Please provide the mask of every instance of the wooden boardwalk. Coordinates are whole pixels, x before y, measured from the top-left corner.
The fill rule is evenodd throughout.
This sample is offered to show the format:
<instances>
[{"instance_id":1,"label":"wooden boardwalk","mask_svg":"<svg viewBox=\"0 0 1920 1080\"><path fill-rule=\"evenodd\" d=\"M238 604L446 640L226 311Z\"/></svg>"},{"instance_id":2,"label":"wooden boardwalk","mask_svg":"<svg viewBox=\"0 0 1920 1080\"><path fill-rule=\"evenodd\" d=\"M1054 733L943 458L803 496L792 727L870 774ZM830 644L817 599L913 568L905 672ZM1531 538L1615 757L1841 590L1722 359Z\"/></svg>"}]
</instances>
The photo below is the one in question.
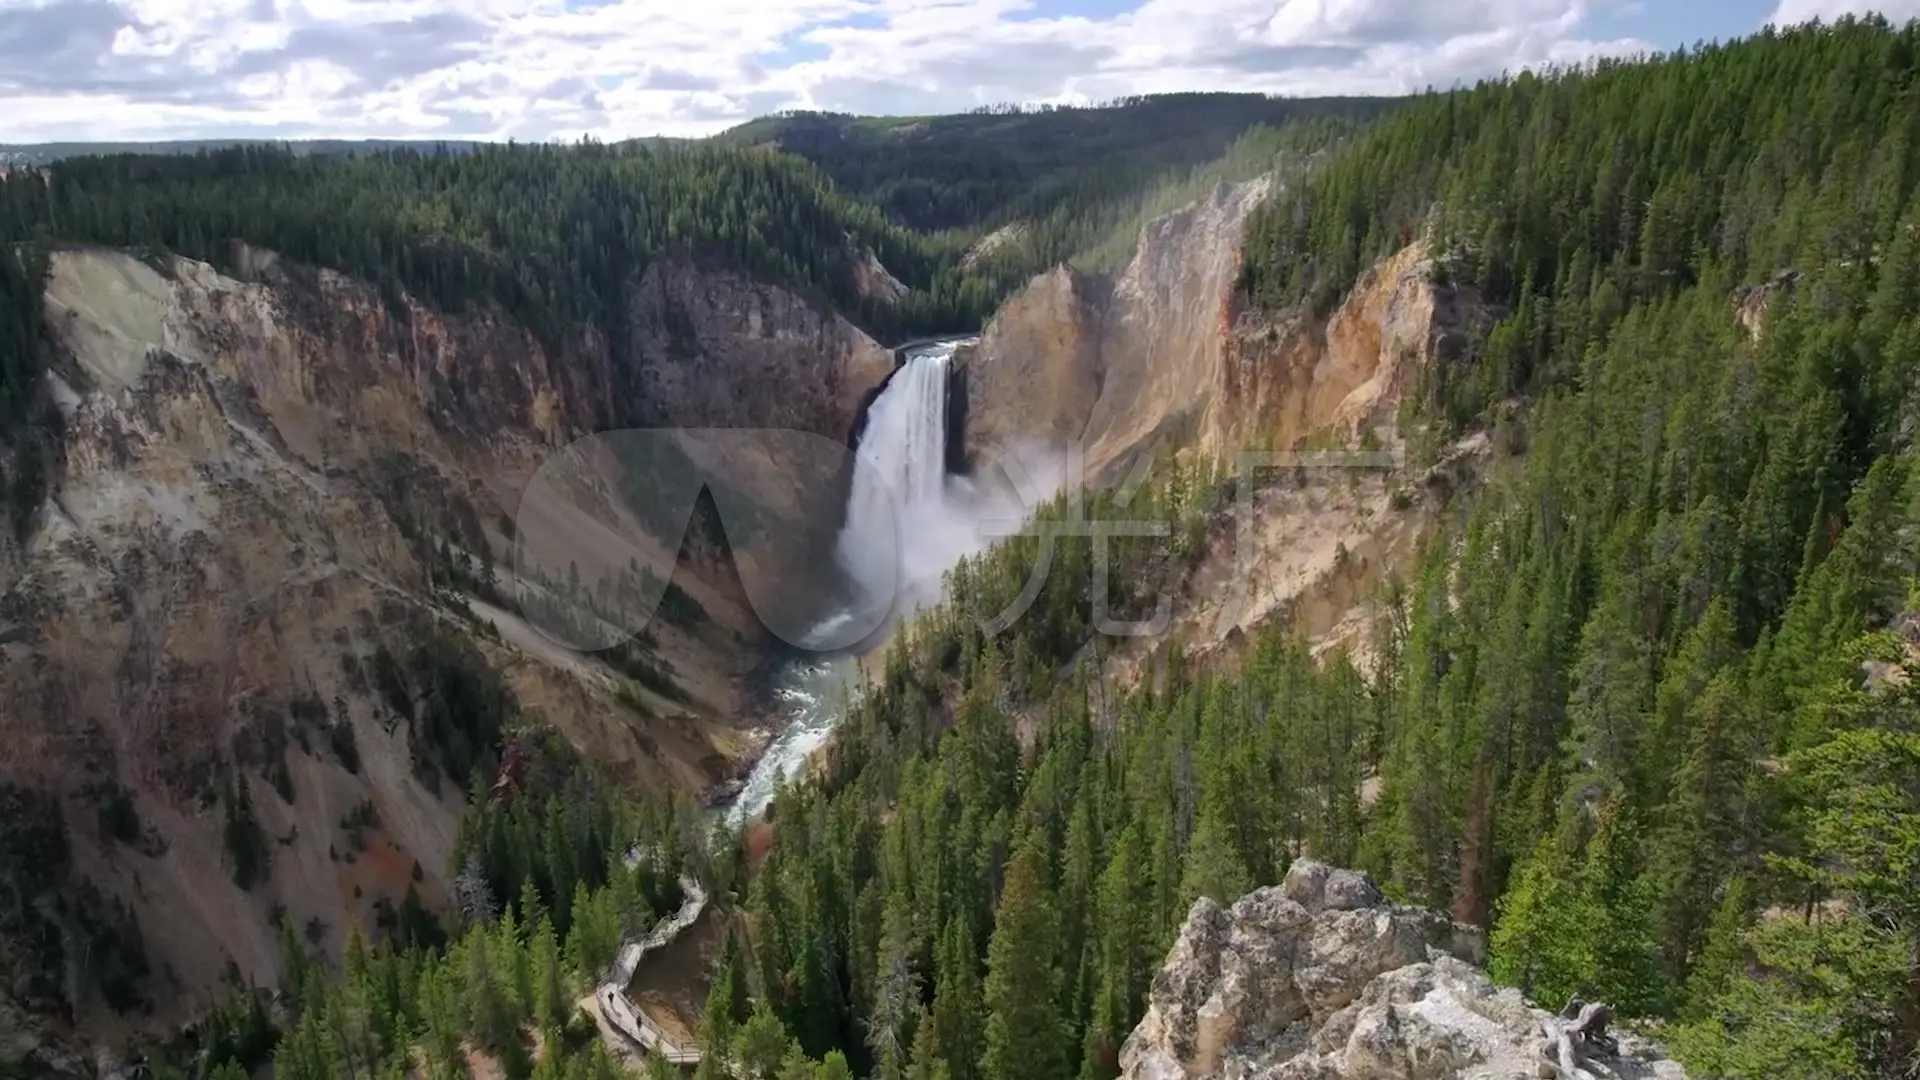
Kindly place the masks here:
<instances>
[{"instance_id":1,"label":"wooden boardwalk","mask_svg":"<svg viewBox=\"0 0 1920 1080\"><path fill-rule=\"evenodd\" d=\"M683 875L679 882L686 899L677 912L659 922L646 936L623 944L607 977L596 989L595 994L602 1014L613 1028L639 1048L643 1056L658 1052L671 1064L697 1066L702 1057L698 1048L680 1046L633 1008L625 993L643 957L649 952L665 946L697 921L704 909L707 897L698 882Z\"/></svg>"}]
</instances>

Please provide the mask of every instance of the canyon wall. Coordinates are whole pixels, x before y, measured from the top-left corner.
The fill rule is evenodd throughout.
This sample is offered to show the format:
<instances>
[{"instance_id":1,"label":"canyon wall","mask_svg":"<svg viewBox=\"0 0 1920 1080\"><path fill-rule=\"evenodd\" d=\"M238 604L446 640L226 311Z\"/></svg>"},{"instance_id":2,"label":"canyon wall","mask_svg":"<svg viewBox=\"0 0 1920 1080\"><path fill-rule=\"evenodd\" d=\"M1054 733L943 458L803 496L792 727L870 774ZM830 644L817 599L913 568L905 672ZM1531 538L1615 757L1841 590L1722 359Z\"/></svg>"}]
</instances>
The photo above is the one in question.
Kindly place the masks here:
<instances>
[{"instance_id":1,"label":"canyon wall","mask_svg":"<svg viewBox=\"0 0 1920 1080\"><path fill-rule=\"evenodd\" d=\"M1408 563L1437 517L1427 476L1390 463L1404 458L1398 407L1429 366L1452 363L1491 326L1492 315L1470 290L1436 283L1431 252L1416 242L1367 270L1333 312L1248 310L1236 288L1241 238L1249 213L1273 190L1270 179L1217 186L1204 198L1143 227L1130 265L1111 281L1063 267L1042 275L1003 305L964 364L968 459L979 472L1037 440L1080 447L1089 486L1121 483L1142 461L1153 476L1182 464L1206 463L1230 473L1252 452L1245 519L1227 512L1214 521L1195 571L1179 583L1166 631L1117 643L1107 662L1109 675L1131 681L1177 639L1190 654L1228 659L1260 623L1287 616L1315 639L1365 650L1366 600L1381 581ZM1362 449L1386 464L1363 468L1275 468L1272 451ZM1468 475L1485 451L1484 440L1470 440L1447 452Z\"/></svg>"},{"instance_id":2,"label":"canyon wall","mask_svg":"<svg viewBox=\"0 0 1920 1080\"><path fill-rule=\"evenodd\" d=\"M64 817L68 849L34 881L63 903L82 891L109 936L142 941L148 974L137 981L147 1011L111 1009L79 953L92 931L69 919L66 984L27 992L8 970L0 994L99 1043L130 1027L161 1028L199 1012L231 973L270 986L279 960L269 913L279 907L330 951L413 887L429 908L441 907L466 779L423 728L434 696L457 692L469 707L451 720L479 740L526 714L556 726L589 756L632 784L702 788L752 751L753 735L737 720L741 680L758 655L759 634L736 581L696 542L675 572L681 537L643 521L619 462L593 458L533 507L521 495L557 450L588 434L635 426L793 427L843 444L861 400L891 369L891 354L844 320L777 288L680 264L658 263L634 283L624 342L590 330L556 344L489 307L453 314L258 250L236 251L237 277L194 261L72 249L52 255L44 306L58 355L50 379L64 418L63 465L24 539L0 551L0 793ZM579 564L589 593L597 582L587 522L618 542L605 571L671 577L689 599L676 618L654 618L626 661L566 650L514 611L516 595L557 586L517 579L516 540L528 521L553 524L579 544L548 572ZM239 805L267 839L265 868L243 888L223 832ZM769 459L745 471L778 524L781 493L822 481ZM787 542L740 554L775 582L805 553ZM130 807L114 829L97 807ZM635 685L635 663L663 678Z\"/></svg>"}]
</instances>

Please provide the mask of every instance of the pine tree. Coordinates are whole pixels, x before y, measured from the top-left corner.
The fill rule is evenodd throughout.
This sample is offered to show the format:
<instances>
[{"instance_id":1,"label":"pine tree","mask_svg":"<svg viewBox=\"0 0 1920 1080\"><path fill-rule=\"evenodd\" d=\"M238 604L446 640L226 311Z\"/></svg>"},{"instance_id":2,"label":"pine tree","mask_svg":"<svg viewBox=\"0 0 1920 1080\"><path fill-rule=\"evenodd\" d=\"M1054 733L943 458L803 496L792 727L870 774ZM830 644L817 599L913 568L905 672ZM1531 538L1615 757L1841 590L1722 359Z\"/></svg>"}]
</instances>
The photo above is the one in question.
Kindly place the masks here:
<instances>
[{"instance_id":1,"label":"pine tree","mask_svg":"<svg viewBox=\"0 0 1920 1080\"><path fill-rule=\"evenodd\" d=\"M430 1069L437 1078L464 1075L464 1056L461 1051L462 1027L461 1011L449 971L443 968L429 968L420 981L420 1009L423 1025L423 1050Z\"/></svg>"},{"instance_id":2,"label":"pine tree","mask_svg":"<svg viewBox=\"0 0 1920 1080\"><path fill-rule=\"evenodd\" d=\"M981 1072L982 1080L1064 1080L1064 1036L1058 1010L1060 976L1056 962L1059 924L1048 894L1045 852L1031 833L1015 852L996 912L994 933L989 948L984 998L988 1012Z\"/></svg>"},{"instance_id":3,"label":"pine tree","mask_svg":"<svg viewBox=\"0 0 1920 1080\"><path fill-rule=\"evenodd\" d=\"M732 938L729 934L713 974L701 1022L700 1035L704 1054L708 1056L722 1056L731 1044L734 1032L736 1003L743 995Z\"/></svg>"},{"instance_id":4,"label":"pine tree","mask_svg":"<svg viewBox=\"0 0 1920 1080\"><path fill-rule=\"evenodd\" d=\"M1736 877L1726 885L1718 907L1706 934L1702 953L1686 982L1681 1012L1682 1018L1697 1022L1709 1016L1715 1002L1747 963L1748 955L1744 939L1749 915L1748 889L1745 879Z\"/></svg>"},{"instance_id":5,"label":"pine tree","mask_svg":"<svg viewBox=\"0 0 1920 1080\"><path fill-rule=\"evenodd\" d=\"M551 1038L566 1024L572 1011L567 992L565 975L554 930L550 922L542 916L531 931L534 990L533 1011L536 1025Z\"/></svg>"},{"instance_id":6,"label":"pine tree","mask_svg":"<svg viewBox=\"0 0 1920 1080\"><path fill-rule=\"evenodd\" d=\"M908 1080L948 1080L951 1074L938 1042L932 1014L923 1009L914 1027L914 1039L911 1049L907 1074Z\"/></svg>"},{"instance_id":7,"label":"pine tree","mask_svg":"<svg viewBox=\"0 0 1920 1080\"><path fill-rule=\"evenodd\" d=\"M305 943L301 940L291 918L283 915L277 925L280 955L280 993L290 1015L298 1015L306 1006L302 994L314 965Z\"/></svg>"},{"instance_id":8,"label":"pine tree","mask_svg":"<svg viewBox=\"0 0 1920 1080\"><path fill-rule=\"evenodd\" d=\"M939 977L932 1009L934 1029L938 1045L953 1080L975 1080L983 1047L984 1004L976 954L965 918L957 916L950 921L943 937L939 966Z\"/></svg>"},{"instance_id":9,"label":"pine tree","mask_svg":"<svg viewBox=\"0 0 1920 1080\"><path fill-rule=\"evenodd\" d=\"M867 1020L867 1038L879 1080L902 1080L908 1063L908 1024L920 999L919 978L912 965L912 925L903 902L897 899L889 907L885 922L885 931L876 974L871 1013Z\"/></svg>"},{"instance_id":10,"label":"pine tree","mask_svg":"<svg viewBox=\"0 0 1920 1080\"><path fill-rule=\"evenodd\" d=\"M470 935L464 942L463 991L467 1029L479 1042L498 1052L519 1040L510 992L497 969L485 931Z\"/></svg>"},{"instance_id":11,"label":"pine tree","mask_svg":"<svg viewBox=\"0 0 1920 1080\"><path fill-rule=\"evenodd\" d=\"M1676 980L1684 980L1713 913L1714 893L1734 868L1733 855L1741 848L1740 823L1745 814L1747 774L1753 754L1750 740L1743 738L1744 722L1738 688L1729 674L1716 677L1688 711L1692 728L1685 757L1675 775L1648 854L1649 890L1656 930L1668 970Z\"/></svg>"},{"instance_id":12,"label":"pine tree","mask_svg":"<svg viewBox=\"0 0 1920 1080\"><path fill-rule=\"evenodd\" d=\"M732 1058L747 1080L772 1080L791 1041L783 1025L765 1000L758 1002L751 1016L735 1035L732 1047Z\"/></svg>"},{"instance_id":13,"label":"pine tree","mask_svg":"<svg viewBox=\"0 0 1920 1080\"><path fill-rule=\"evenodd\" d=\"M783 1060L778 1075L778 1080L817 1080L814 1064L808 1059L799 1043L795 1042L791 1045L787 1054Z\"/></svg>"},{"instance_id":14,"label":"pine tree","mask_svg":"<svg viewBox=\"0 0 1920 1080\"><path fill-rule=\"evenodd\" d=\"M1545 1002L1562 1002L1580 992L1595 966L1589 925L1599 914L1590 910L1572 864L1551 836L1542 838L1516 874L1515 881L1499 903L1494 929L1489 941L1490 975L1497 983L1518 986L1528 997Z\"/></svg>"},{"instance_id":15,"label":"pine tree","mask_svg":"<svg viewBox=\"0 0 1920 1080\"><path fill-rule=\"evenodd\" d=\"M1577 991L1595 1000L1605 1000L1622 1016L1645 1015L1662 1005L1668 989L1659 972L1648 894L1641 877L1637 846L1638 825L1624 795L1615 794L1601 807L1579 883L1583 896L1580 908L1590 915L1582 930L1589 940L1580 951L1594 966L1578 975Z\"/></svg>"},{"instance_id":16,"label":"pine tree","mask_svg":"<svg viewBox=\"0 0 1920 1080\"><path fill-rule=\"evenodd\" d=\"M1251 887L1251 876L1227 835L1227 827L1214 813L1203 813L1188 846L1180 891L1182 906L1190 906L1195 899L1206 896L1221 904L1230 905Z\"/></svg>"}]
</instances>

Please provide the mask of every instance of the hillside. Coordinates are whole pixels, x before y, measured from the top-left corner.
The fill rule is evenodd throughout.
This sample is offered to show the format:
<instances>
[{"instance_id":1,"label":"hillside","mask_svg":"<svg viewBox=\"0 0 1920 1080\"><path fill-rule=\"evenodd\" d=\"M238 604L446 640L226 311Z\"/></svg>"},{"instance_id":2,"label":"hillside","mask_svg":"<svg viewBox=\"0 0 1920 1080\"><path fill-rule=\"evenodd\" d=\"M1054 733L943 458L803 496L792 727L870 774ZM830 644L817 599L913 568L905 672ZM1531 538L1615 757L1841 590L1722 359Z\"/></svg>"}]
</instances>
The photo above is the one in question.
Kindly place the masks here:
<instances>
[{"instance_id":1,"label":"hillside","mask_svg":"<svg viewBox=\"0 0 1920 1080\"><path fill-rule=\"evenodd\" d=\"M936 293L983 296L982 316L999 298L1050 266L1074 259L1104 271L1117 270L1144 221L1196 197L1214 180L1239 181L1296 164L1397 105L1387 98L1278 98L1255 94L1194 93L1143 96L1092 107L984 109L961 115L900 118L797 113L759 119L714 137L717 143L775 148L811 162L831 178L837 190L881 209L893 222L965 247L965 274L952 270L935 283Z\"/></svg>"},{"instance_id":2,"label":"hillside","mask_svg":"<svg viewBox=\"0 0 1920 1080\"><path fill-rule=\"evenodd\" d=\"M1022 218L1043 218L1062 205L1081 207L1217 158L1247 129L1315 119L1366 120L1392 106L1390 98L1290 99L1254 94L1195 94L1150 95L1099 106L992 110L932 117L858 117L841 114L793 113L752 121L714 138L722 143L775 147L816 164L843 192L878 206L900 224L926 233L994 225Z\"/></svg>"},{"instance_id":3,"label":"hillside","mask_svg":"<svg viewBox=\"0 0 1920 1080\"><path fill-rule=\"evenodd\" d=\"M44 165L74 157L129 154L152 155L185 155L247 147L268 148L283 147L302 155L360 154L404 150L431 152L443 149L455 152L469 151L478 147L477 142L459 140L297 140L286 142L259 140L179 140L151 142L88 142L13 144L0 144L0 165Z\"/></svg>"}]
</instances>

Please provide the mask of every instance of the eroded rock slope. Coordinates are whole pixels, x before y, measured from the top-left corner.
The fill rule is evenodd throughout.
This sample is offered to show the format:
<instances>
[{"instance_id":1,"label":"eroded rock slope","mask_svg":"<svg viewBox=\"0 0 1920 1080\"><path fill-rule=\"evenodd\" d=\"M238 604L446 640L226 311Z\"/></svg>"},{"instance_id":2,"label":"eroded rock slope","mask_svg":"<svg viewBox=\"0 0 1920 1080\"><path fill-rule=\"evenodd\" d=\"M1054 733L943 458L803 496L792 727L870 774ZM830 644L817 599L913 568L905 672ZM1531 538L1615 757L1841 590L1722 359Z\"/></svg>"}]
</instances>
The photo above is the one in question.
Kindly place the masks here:
<instances>
[{"instance_id":1,"label":"eroded rock slope","mask_svg":"<svg viewBox=\"0 0 1920 1080\"><path fill-rule=\"evenodd\" d=\"M271 986L279 960L269 914L278 907L329 951L413 886L429 908L440 907L466 781L500 726L532 713L629 781L699 788L752 748L735 716L740 677L755 655L753 627L736 581L697 542L676 576L681 599L624 658L566 651L515 611L517 595L561 586L515 579L515 535L531 520L574 540L552 573L674 576L679 539L640 520L616 462L598 461L536 505L521 505L528 481L557 449L591 433L639 425L788 426L844 442L861 398L891 370L892 355L843 320L777 288L664 263L633 283L628 341L542 339L496 309L446 313L331 272L285 265L269 251L239 251L239 277L197 262L78 249L53 254L46 292L65 462L25 538L0 550L0 796L53 814L48 829L9 837L39 852L22 918L88 897L84 913L46 931L60 955L17 960L65 975L29 989L1 969L0 990L26 1011L105 1043L126 1027L162 1027L199 1011L232 975ZM236 816L256 823L266 850L255 875L241 873L228 840ZM106 969L107 940L138 943L145 967ZM773 461L748 477L779 493L801 483ZM792 545L742 558L777 580Z\"/></svg>"},{"instance_id":2,"label":"eroded rock slope","mask_svg":"<svg viewBox=\"0 0 1920 1080\"><path fill-rule=\"evenodd\" d=\"M963 360L968 456L976 471L997 469L1006 456L1033 453L1034 445L1078 447L1089 485L1120 483L1144 461L1151 472L1202 461L1232 473L1251 452L1249 532L1241 533L1238 514L1221 515L1192 574L1179 583L1166 632L1122 641L1109 664L1109 673L1131 680L1177 638L1190 654L1230 656L1251 629L1276 618L1293 617L1311 637L1362 646L1365 599L1415 552L1435 521L1432 477L1400 466L1406 440L1397 423L1401 402L1418 388L1424 371L1454 362L1483 338L1493 316L1470 290L1441 282L1426 244L1415 242L1366 271L1331 315L1247 310L1237 289L1241 237L1249 213L1272 189L1271 179L1216 187L1206 198L1143 227L1133 260L1117 279L1108 280L1063 267L1040 276L1004 305ZM1380 464L1365 468L1275 467L1271 453L1325 449L1365 450ZM1450 474L1469 475L1487 443L1474 439L1450 450Z\"/></svg>"}]
</instances>

